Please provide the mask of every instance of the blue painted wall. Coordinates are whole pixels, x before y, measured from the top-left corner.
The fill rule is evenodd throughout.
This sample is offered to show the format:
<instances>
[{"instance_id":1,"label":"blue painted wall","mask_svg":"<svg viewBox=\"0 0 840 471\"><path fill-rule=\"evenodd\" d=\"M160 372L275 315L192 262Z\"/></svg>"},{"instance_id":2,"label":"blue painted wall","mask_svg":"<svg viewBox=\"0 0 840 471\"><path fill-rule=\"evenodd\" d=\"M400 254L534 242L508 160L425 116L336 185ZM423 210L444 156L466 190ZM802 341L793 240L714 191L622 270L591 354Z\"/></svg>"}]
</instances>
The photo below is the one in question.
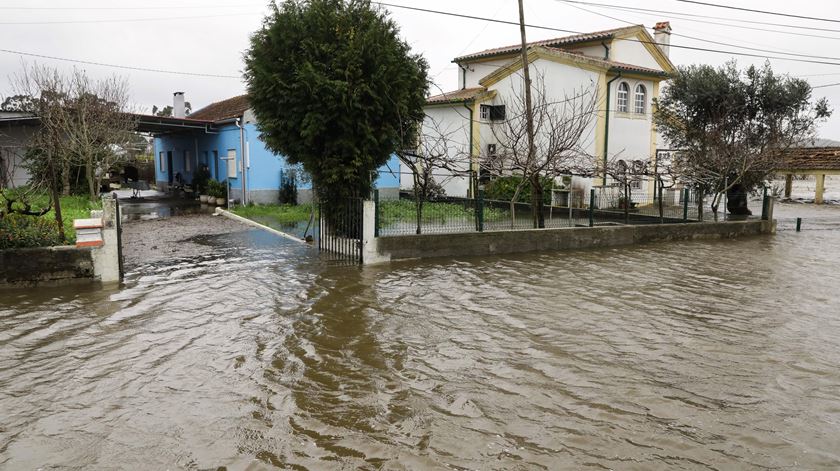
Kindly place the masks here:
<instances>
[{"instance_id":1,"label":"blue painted wall","mask_svg":"<svg viewBox=\"0 0 840 471\"><path fill-rule=\"evenodd\" d=\"M228 179L232 188L241 188L241 168L240 164L243 152L240 146L239 128L234 123L220 128L218 134L190 131L161 135L154 138L156 181L164 184L174 180L174 175L180 172L185 182L190 183L198 165L207 164L212 178L221 181ZM268 150L259 138L259 132L255 124L246 124L245 129L245 140L249 155L249 165L246 176L248 190L278 190L280 186L281 173L292 168L283 157ZM398 188L400 165L396 156L392 156L387 163L379 168L379 176L375 183L376 188ZM228 149L236 150L236 177L228 178ZM169 175L168 165L166 161L169 151L172 157L172 175ZM298 189L311 189L311 183L298 181ZM188 171L185 159L187 151L191 161ZM160 157L162 151L164 155L163 166ZM216 159L214 152L218 155Z\"/></svg>"}]
</instances>

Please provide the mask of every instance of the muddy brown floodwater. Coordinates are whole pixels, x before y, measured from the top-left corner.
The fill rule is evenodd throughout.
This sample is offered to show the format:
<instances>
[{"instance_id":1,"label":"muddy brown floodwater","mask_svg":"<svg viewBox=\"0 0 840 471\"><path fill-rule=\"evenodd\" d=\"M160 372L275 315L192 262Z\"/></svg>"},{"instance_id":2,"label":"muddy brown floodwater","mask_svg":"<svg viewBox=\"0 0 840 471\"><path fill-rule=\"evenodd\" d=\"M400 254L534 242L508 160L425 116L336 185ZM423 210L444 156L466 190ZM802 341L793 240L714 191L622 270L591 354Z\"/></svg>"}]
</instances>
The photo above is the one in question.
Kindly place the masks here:
<instances>
[{"instance_id":1,"label":"muddy brown floodwater","mask_svg":"<svg viewBox=\"0 0 840 471\"><path fill-rule=\"evenodd\" d=\"M810 469L840 468L840 329L840 210L791 205L780 209L782 229L778 235L731 241L689 242L589 251L415 262L363 268L324 266L310 248L254 230L222 231L191 240L205 249L132 265L122 287L104 290L57 289L3 292L0 301L0 469ZM789 231L795 215L805 215L804 232Z\"/></svg>"}]
</instances>

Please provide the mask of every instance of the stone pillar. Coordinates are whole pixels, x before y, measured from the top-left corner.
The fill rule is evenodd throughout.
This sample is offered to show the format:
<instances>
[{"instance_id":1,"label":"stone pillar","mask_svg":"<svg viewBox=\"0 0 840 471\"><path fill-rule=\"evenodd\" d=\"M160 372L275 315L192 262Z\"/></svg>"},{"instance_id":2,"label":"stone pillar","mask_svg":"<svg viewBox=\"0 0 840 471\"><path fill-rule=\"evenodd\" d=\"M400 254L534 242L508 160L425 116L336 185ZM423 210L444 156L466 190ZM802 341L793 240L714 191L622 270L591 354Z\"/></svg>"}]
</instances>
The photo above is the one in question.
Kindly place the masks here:
<instances>
[{"instance_id":1,"label":"stone pillar","mask_svg":"<svg viewBox=\"0 0 840 471\"><path fill-rule=\"evenodd\" d=\"M817 174L816 177L816 182L815 201L814 199L815 204L823 204L824 200L825 174Z\"/></svg>"},{"instance_id":2,"label":"stone pillar","mask_svg":"<svg viewBox=\"0 0 840 471\"><path fill-rule=\"evenodd\" d=\"M103 283L119 282L120 280L118 229L117 222L117 207L116 200L110 196L104 196L102 199L102 245L94 250L92 254L94 263L94 275Z\"/></svg>"},{"instance_id":3,"label":"stone pillar","mask_svg":"<svg viewBox=\"0 0 840 471\"><path fill-rule=\"evenodd\" d=\"M785 178L785 182L784 195L785 198L789 198L791 197L793 176L792 174L787 174Z\"/></svg>"},{"instance_id":4,"label":"stone pillar","mask_svg":"<svg viewBox=\"0 0 840 471\"><path fill-rule=\"evenodd\" d=\"M375 201L363 201L363 223L362 246L363 265L367 265L387 262L390 261L390 255L383 255L379 253L378 246L378 240L375 236Z\"/></svg>"}]
</instances>

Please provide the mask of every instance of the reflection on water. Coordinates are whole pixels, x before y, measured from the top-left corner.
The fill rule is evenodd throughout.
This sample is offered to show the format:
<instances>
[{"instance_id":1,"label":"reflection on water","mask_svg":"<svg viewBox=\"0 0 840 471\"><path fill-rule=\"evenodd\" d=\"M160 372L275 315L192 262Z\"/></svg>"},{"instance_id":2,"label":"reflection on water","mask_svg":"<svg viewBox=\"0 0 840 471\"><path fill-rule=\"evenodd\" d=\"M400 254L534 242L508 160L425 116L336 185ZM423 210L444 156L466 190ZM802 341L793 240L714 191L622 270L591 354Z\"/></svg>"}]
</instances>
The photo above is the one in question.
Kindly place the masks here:
<instances>
[{"instance_id":1,"label":"reflection on water","mask_svg":"<svg viewBox=\"0 0 840 471\"><path fill-rule=\"evenodd\" d=\"M148 199L127 199L121 200L121 211L123 221L134 221L156 219L168 218L176 216L200 213L213 213L215 209L215 205L202 204L196 201L189 199L165 198L150 198Z\"/></svg>"},{"instance_id":2,"label":"reflection on water","mask_svg":"<svg viewBox=\"0 0 840 471\"><path fill-rule=\"evenodd\" d=\"M306 247L255 231L209 237L205 242L218 245L213 255L136 267L122 289L108 291L65 289L3 293L0 309L0 469L60 467L142 469L244 469L253 461L283 469L434 469L442 467L461 469L758 469L769 468L836 469L840 464L840 370L840 299L835 295L840 231L823 230L725 242L694 242L592 251L408 263L361 269L322 266Z\"/></svg>"}]
</instances>

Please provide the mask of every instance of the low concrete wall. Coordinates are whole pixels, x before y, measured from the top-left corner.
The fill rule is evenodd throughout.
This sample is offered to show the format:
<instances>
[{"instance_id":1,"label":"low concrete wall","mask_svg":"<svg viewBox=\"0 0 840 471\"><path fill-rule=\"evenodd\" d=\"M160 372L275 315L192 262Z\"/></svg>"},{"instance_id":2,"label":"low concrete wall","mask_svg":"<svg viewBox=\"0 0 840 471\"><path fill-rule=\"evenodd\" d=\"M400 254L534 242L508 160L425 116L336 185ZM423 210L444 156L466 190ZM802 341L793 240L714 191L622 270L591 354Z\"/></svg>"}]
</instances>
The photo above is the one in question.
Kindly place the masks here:
<instances>
[{"instance_id":1,"label":"low concrete wall","mask_svg":"<svg viewBox=\"0 0 840 471\"><path fill-rule=\"evenodd\" d=\"M92 282L95 276L94 271L93 250L89 248L79 248L72 246L51 247L16 249L11 249L0 251L0 286L24 286L45 284L49 285L66 284L77 282Z\"/></svg>"},{"instance_id":2,"label":"low concrete wall","mask_svg":"<svg viewBox=\"0 0 840 471\"><path fill-rule=\"evenodd\" d=\"M369 259L374 263L395 260L438 257L469 256L610 247L655 242L700 239L731 238L771 233L775 232L775 222L753 220L733 222L641 225L525 230L473 233L414 235L373 238L367 250L378 255Z\"/></svg>"}]
</instances>

